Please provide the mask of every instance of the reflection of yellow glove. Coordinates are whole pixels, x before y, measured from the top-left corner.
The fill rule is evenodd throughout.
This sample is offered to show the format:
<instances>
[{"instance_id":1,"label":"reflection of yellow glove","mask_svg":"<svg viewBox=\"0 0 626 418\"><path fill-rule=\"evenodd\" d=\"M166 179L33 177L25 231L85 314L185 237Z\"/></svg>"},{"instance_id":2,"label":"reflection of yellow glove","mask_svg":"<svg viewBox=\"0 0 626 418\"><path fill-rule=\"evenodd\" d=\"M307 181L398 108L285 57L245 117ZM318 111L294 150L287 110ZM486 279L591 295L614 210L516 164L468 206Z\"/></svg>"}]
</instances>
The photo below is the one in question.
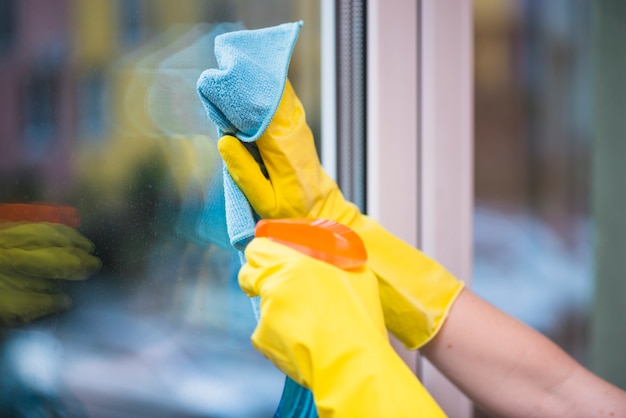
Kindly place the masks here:
<instances>
[{"instance_id":1,"label":"reflection of yellow glove","mask_svg":"<svg viewBox=\"0 0 626 418\"><path fill-rule=\"evenodd\" d=\"M63 291L63 280L83 280L100 269L100 260L91 254L94 248L93 243L75 230L63 224L41 223L0 223L0 326L24 324L40 317L65 310L70 306L70 299Z\"/></svg>"},{"instance_id":2,"label":"reflection of yellow glove","mask_svg":"<svg viewBox=\"0 0 626 418\"><path fill-rule=\"evenodd\" d=\"M239 283L248 296L261 296L260 320L252 338L254 346L291 378L312 391L320 417L443 417L443 413L418 380L395 352L387 339L375 276L366 268L347 271L307 256L266 238L256 238L247 247L245 253L247 262L239 272Z\"/></svg>"},{"instance_id":3,"label":"reflection of yellow glove","mask_svg":"<svg viewBox=\"0 0 626 418\"><path fill-rule=\"evenodd\" d=\"M451 304L462 288L462 283L454 278L440 265L409 245L392 235L372 219L361 214L356 206L346 201L336 184L324 171L318 160L312 134L306 123L304 110L288 81L281 102L267 130L256 142L270 178L266 179L253 158L236 138L229 136L222 137L218 144L220 152L233 179L246 196L254 209L263 218L278 218L309 217L330 219L345 224L357 232L364 241L369 257L368 265L379 279L380 293L387 327L410 349L419 348L433 337L441 326Z\"/></svg>"}]
</instances>

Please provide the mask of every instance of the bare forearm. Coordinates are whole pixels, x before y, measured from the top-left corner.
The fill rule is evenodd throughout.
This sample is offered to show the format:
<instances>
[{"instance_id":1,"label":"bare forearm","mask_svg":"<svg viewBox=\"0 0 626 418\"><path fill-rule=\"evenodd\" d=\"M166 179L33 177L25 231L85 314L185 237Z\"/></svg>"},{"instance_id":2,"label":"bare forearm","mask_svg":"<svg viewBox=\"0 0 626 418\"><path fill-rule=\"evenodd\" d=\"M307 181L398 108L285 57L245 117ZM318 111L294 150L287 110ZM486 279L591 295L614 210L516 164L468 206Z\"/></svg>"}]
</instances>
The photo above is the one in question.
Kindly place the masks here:
<instances>
[{"instance_id":1,"label":"bare forearm","mask_svg":"<svg viewBox=\"0 0 626 418\"><path fill-rule=\"evenodd\" d=\"M480 407L495 416L517 417L550 416L587 417L600 416L626 417L626 393L591 374L547 338L497 309L468 290L464 290L455 303L445 324L437 336L421 350L424 355Z\"/></svg>"}]
</instances>

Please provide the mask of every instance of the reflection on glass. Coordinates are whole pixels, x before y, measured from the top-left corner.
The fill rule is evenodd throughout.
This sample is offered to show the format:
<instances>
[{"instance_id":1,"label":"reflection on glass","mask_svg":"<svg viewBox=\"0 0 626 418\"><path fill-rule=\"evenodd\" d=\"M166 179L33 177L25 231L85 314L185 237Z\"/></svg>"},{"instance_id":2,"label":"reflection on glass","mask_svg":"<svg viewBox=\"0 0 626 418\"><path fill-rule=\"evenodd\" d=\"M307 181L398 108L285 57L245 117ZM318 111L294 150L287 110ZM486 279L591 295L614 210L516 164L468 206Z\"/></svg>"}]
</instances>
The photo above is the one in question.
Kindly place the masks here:
<instances>
[{"instance_id":1,"label":"reflection on glass","mask_svg":"<svg viewBox=\"0 0 626 418\"><path fill-rule=\"evenodd\" d=\"M0 411L24 418L40 411L61 416L162 416L267 417L275 413L285 378L252 347L249 338L256 323L250 302L237 285L238 256L229 245L224 216L221 164L216 148L216 133L196 93L196 80L203 70L214 65L213 40L220 33L238 29L263 27L303 19L305 23L292 63L290 78L299 88L314 131L318 129L319 78L318 3L311 1L211 1L207 0L163 1L55 0L35 3L0 1L0 10L13 10L12 19L0 18L0 149L0 203L65 203L80 213L76 232L92 243L99 270L86 280L65 283L62 294L71 298L72 306L64 312L28 320L26 325L4 324L0 336ZM41 308L41 301L28 305Z\"/></svg>"}]
</instances>

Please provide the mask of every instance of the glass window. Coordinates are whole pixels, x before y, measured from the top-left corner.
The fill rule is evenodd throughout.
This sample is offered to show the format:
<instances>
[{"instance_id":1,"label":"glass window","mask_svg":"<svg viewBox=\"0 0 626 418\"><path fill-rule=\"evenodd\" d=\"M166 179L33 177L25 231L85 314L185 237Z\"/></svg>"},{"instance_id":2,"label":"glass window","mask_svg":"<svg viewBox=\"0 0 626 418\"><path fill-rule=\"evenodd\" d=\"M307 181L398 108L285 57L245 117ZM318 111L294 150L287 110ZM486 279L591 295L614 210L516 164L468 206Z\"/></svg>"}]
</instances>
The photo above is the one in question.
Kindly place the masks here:
<instances>
[{"instance_id":1,"label":"glass window","mask_svg":"<svg viewBox=\"0 0 626 418\"><path fill-rule=\"evenodd\" d=\"M229 245L224 219L219 208L221 172L216 146L216 130L207 117L194 87L202 70L214 65L213 40L218 34L237 29L255 29L303 19L304 23L292 58L289 76L306 109L308 121L316 135L320 130L320 27L319 2L312 0L217 0L120 0L52 0L41 3L0 1L1 8L15 8L12 20L0 19L0 43L14 36L15 53L0 55L3 92L0 140L0 218L43 220L40 204L55 205L45 213L65 223L93 244L93 253L102 263L97 271L85 268L75 279L89 276L86 280L22 281L27 272L16 270L5 252L0 255L0 410L14 417L28 417L38 414L56 416L170 417L175 416L272 417L282 394L285 377L254 349L249 339L256 323L251 303L237 285L238 255ZM42 261L28 264L48 279L68 258L50 256L53 239L48 231L32 228L24 232L43 248L50 266ZM0 225L0 250L19 244L3 234L5 223ZM46 302L52 301L54 314L44 315ZM71 297L70 308L61 295Z\"/></svg>"}]
</instances>

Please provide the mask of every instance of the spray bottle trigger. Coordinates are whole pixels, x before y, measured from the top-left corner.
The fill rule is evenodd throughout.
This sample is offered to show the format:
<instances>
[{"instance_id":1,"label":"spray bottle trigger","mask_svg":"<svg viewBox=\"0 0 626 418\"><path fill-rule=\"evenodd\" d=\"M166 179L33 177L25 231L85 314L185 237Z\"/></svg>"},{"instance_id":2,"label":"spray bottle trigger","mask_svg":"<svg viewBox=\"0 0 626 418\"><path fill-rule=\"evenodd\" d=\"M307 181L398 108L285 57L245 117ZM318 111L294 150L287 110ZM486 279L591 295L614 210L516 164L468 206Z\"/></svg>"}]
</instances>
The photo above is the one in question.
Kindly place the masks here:
<instances>
[{"instance_id":1,"label":"spray bottle trigger","mask_svg":"<svg viewBox=\"0 0 626 418\"><path fill-rule=\"evenodd\" d=\"M329 263L346 270L359 268L367 262L367 255L365 247L360 237L351 229L344 225L334 221L316 218L291 218L287 219L263 219L256 224L255 237L265 237L288 246L310 256Z\"/></svg>"}]
</instances>

